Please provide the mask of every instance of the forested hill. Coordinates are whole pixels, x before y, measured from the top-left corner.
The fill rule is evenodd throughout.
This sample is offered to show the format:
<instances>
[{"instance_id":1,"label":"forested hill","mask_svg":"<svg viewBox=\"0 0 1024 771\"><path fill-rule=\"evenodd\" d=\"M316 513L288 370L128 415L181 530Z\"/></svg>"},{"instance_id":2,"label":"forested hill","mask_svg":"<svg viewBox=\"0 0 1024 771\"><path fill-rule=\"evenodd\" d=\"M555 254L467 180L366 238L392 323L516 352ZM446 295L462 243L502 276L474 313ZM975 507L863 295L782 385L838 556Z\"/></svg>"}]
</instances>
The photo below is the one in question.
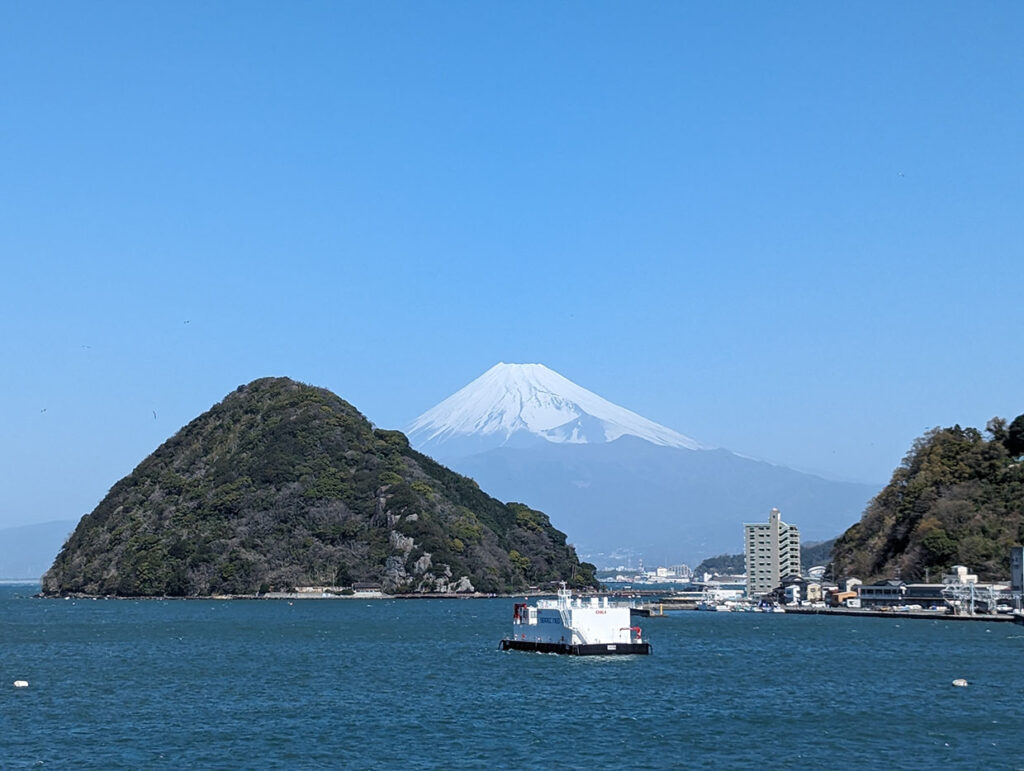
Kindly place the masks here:
<instances>
[{"instance_id":1,"label":"forested hill","mask_svg":"<svg viewBox=\"0 0 1024 771\"><path fill-rule=\"evenodd\" d=\"M832 555L835 575L854 576L867 580L898 575L904 580L936 579L954 564L966 565L983 580L1006 579L1009 574L1009 549L1024 542L1024 414L1009 423L997 417L990 421L984 433L974 428L936 428L919 438L892 476L891 481L867 507L861 521L847 530L837 541Z\"/></svg>"},{"instance_id":2,"label":"forested hill","mask_svg":"<svg viewBox=\"0 0 1024 771\"><path fill-rule=\"evenodd\" d=\"M723 554L705 559L694 569L694 575L699 577L706 573L721 575L739 575L744 574L746 569L744 552L737 554ZM814 566L825 565L829 560L835 538L827 541L801 543L800 550L802 572Z\"/></svg>"},{"instance_id":3,"label":"forested hill","mask_svg":"<svg viewBox=\"0 0 1024 771\"><path fill-rule=\"evenodd\" d=\"M178 432L114 486L93 512L83 518L43 580L43 592L48 595L197 596L250 593L309 585L347 586L355 582L377 582L390 592L472 591L485 592L515 591L565 578L578 586L595 585L593 566L580 562L563 534L552 527L546 515L520 504L503 504L482 492L476 484L411 449L403 433L375 429L356 409L331 392L282 378L266 378L241 387Z\"/></svg>"}]
</instances>

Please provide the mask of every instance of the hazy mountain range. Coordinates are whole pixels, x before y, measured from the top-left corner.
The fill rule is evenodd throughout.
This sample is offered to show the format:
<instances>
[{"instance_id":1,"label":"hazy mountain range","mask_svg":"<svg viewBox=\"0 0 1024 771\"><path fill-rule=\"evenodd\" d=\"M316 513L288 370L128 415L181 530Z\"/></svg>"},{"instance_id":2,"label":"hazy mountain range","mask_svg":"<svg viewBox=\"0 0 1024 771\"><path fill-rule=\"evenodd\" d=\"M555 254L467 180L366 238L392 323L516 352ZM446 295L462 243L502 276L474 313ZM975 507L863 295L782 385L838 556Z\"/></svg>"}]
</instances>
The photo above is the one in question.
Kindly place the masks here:
<instances>
[{"instance_id":1,"label":"hazy mountain range","mask_svg":"<svg viewBox=\"0 0 1024 771\"><path fill-rule=\"evenodd\" d=\"M830 480L706 445L608 401L541 364L499 364L413 421L406 431L413 446L474 479L490 494L504 500L523 501L548 513L554 525L567 533L582 555L601 566L641 558L663 564L682 560L693 564L710 555L742 551L743 523L764 521L773 505L782 511L784 519L799 526L803 538L816 541L834 537L856 522L877 490L875 486Z\"/></svg>"},{"instance_id":2,"label":"hazy mountain range","mask_svg":"<svg viewBox=\"0 0 1024 771\"><path fill-rule=\"evenodd\" d=\"M0 529L0 579L39 579L52 564L57 553L77 524L76 520L62 520Z\"/></svg>"},{"instance_id":3,"label":"hazy mountain range","mask_svg":"<svg viewBox=\"0 0 1024 771\"><path fill-rule=\"evenodd\" d=\"M877 490L876 486L830 480L709 446L606 400L540 364L498 364L412 422L407 431L412 446L476 480L484 491L505 501L520 501L549 514L553 525L567 534L583 556L603 567L642 559L663 564L685 561L692 565L709 556L742 551L743 522L763 521L773 506L780 508L786 521L799 525L803 539L811 541L833 538L856 522ZM57 521L0 530L0 578L37 578L46 571L77 521Z\"/></svg>"}]
</instances>

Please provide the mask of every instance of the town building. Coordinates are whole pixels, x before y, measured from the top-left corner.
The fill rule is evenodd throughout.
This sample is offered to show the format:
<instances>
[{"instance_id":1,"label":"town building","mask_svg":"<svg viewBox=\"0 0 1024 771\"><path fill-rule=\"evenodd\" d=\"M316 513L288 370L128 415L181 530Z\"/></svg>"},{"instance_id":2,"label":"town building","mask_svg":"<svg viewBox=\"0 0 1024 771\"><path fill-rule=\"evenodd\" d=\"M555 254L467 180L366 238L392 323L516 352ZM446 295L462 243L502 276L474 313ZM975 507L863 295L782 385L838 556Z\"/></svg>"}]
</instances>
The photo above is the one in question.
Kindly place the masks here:
<instances>
[{"instance_id":1,"label":"town building","mask_svg":"<svg viewBox=\"0 0 1024 771\"><path fill-rule=\"evenodd\" d=\"M1024 547L1016 546L1011 548L1010 558L1011 570L1011 589L1015 596L1019 599L1024 589Z\"/></svg>"},{"instance_id":2,"label":"town building","mask_svg":"<svg viewBox=\"0 0 1024 771\"><path fill-rule=\"evenodd\" d=\"M799 576L801 571L799 531L797 527L783 522L778 508L772 508L767 523L745 524L745 560L748 596L756 598L766 595L782 584L782 579L791 575Z\"/></svg>"},{"instance_id":3,"label":"town building","mask_svg":"<svg viewBox=\"0 0 1024 771\"><path fill-rule=\"evenodd\" d=\"M849 579L846 592L838 592L828 599L833 606L843 604L849 607L907 609L945 609L950 613L961 614L1009 612L1014 598L1010 585L999 583L982 583L966 566L954 565L949 573L942 576L942 583L906 583L897 578L882 580L869 585L863 585L856 579ZM856 599L852 598L856 590Z\"/></svg>"},{"instance_id":4,"label":"town building","mask_svg":"<svg viewBox=\"0 0 1024 771\"><path fill-rule=\"evenodd\" d=\"M867 585L860 585L857 590L860 601L860 607L866 608L902 606L906 604L907 584L898 579L886 579Z\"/></svg>"},{"instance_id":5,"label":"town building","mask_svg":"<svg viewBox=\"0 0 1024 771\"><path fill-rule=\"evenodd\" d=\"M790 574L782 578L781 584L768 595L761 595L762 601L767 600L782 605L824 605L826 593L836 589L834 584L825 585L822 579Z\"/></svg>"}]
</instances>

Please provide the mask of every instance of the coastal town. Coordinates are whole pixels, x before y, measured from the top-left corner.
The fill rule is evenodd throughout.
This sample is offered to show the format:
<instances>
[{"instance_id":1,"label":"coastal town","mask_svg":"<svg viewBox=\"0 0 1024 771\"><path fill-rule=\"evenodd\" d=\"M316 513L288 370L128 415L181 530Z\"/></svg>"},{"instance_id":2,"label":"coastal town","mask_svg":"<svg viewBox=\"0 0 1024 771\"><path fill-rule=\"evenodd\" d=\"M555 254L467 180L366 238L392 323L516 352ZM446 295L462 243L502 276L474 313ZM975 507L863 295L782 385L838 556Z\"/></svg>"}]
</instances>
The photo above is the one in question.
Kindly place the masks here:
<instances>
[{"instance_id":1,"label":"coastal town","mask_svg":"<svg viewBox=\"0 0 1024 771\"><path fill-rule=\"evenodd\" d=\"M720 612L741 611L780 611L802 613L843 613L856 615L895 614L958 618L1012 618L1020 615L1024 580L1024 547L1013 547L1008 555L1009 576L1007 581L982 581L965 565L955 565L936 582L904 581L898 576L867 583L854 576L835 580L828 565L801 566L799 528L782 520L780 511L773 507L766 522L744 524L744 573L730 574L702 571L698 576L686 565L640 569L633 573L621 570L604 579L610 588L640 598L642 612L688 609Z\"/></svg>"},{"instance_id":2,"label":"coastal town","mask_svg":"<svg viewBox=\"0 0 1024 771\"><path fill-rule=\"evenodd\" d=\"M645 568L641 560L636 570L624 565L601 571L601 589L585 594L630 600L633 615L658 616L672 611L763 612L965 620L1016 621L1023 624L1022 591L1024 587L1024 547L1013 547L1008 555L1010 577L1004 581L982 581L968 566L955 565L936 582L904 581L898 576L867 583L856 577L832 578L829 565L801 565L799 527L784 521L778 508L770 510L767 522L744 524L744 572L695 571L685 564ZM273 591L252 596L267 599L392 599L403 596L386 593L378 582L359 582L349 586L302 586L287 592ZM495 594L457 590L453 587L450 591L403 595L407 598L492 598ZM531 596L546 596L553 593L549 587L534 586Z\"/></svg>"}]
</instances>

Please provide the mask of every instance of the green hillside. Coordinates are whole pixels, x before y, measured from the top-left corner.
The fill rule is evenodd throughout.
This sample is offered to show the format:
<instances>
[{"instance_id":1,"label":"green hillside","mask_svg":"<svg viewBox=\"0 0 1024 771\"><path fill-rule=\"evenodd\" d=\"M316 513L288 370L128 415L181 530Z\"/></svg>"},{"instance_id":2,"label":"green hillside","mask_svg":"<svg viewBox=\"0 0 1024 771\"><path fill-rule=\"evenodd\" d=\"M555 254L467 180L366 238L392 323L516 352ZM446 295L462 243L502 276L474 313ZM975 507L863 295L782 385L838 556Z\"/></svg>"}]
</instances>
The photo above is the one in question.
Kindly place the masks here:
<instances>
[{"instance_id":1,"label":"green hillside","mask_svg":"<svg viewBox=\"0 0 1024 771\"><path fill-rule=\"evenodd\" d=\"M694 574L700 577L704 572L722 575L739 575L745 573L746 568L744 552L737 554L723 554L708 558L701 562L694 570ZM828 564L835 539L824 541L812 542L801 545L800 549L802 570L805 571L813 566Z\"/></svg>"},{"instance_id":2,"label":"green hillside","mask_svg":"<svg viewBox=\"0 0 1024 771\"><path fill-rule=\"evenodd\" d=\"M552 527L546 515L521 504L503 504L482 492L476 484L411 449L403 433L375 429L357 410L331 392L282 378L266 378L241 387L179 431L115 485L92 513L84 517L42 581L46 595L198 596L251 593L310 585L348 585L360 581L380 583L386 591L398 593L449 591L505 592L564 579L578 586L595 585L593 566L580 562L563 534Z\"/></svg>"},{"instance_id":3,"label":"green hillside","mask_svg":"<svg viewBox=\"0 0 1024 771\"><path fill-rule=\"evenodd\" d=\"M984 580L1005 579L1009 576L1009 548L1024 542L1024 414L1008 425L1000 418L991 419L984 433L974 428L936 428L919 438L894 473L890 482L867 507L861 521L850 528L837 540L832 554L836 575L855 576L867 580L898 575L905 580L935 580L953 564L967 565Z\"/></svg>"}]
</instances>

